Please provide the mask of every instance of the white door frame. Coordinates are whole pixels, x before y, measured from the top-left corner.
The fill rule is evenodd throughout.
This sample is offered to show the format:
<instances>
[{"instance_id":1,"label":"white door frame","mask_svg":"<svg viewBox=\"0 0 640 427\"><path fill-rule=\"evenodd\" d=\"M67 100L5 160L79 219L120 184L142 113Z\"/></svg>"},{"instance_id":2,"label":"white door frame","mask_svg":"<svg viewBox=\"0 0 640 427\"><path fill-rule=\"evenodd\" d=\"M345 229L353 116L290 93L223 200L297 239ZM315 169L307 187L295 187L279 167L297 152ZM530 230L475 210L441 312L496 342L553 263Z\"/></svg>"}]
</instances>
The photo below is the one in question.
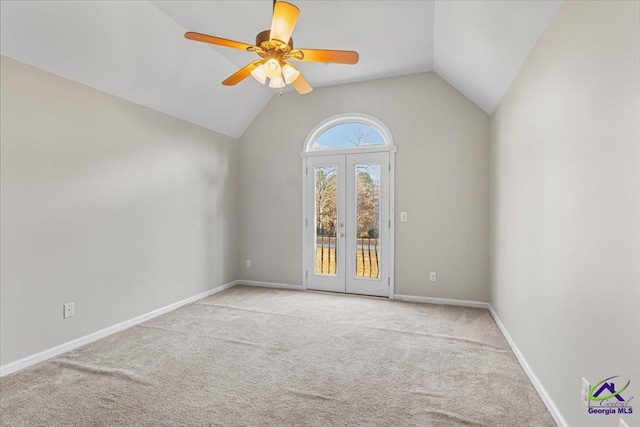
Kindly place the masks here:
<instances>
[{"instance_id":1,"label":"white door frame","mask_svg":"<svg viewBox=\"0 0 640 427\"><path fill-rule=\"evenodd\" d=\"M388 152L378 152L376 153L361 153L345 155L345 163L346 187L345 192L346 198L344 202L345 210L345 223L347 231L345 249L350 252L345 254L345 292L368 295L388 296L391 276L389 271L390 255L390 241L389 237L391 229L390 203L390 157ZM357 257L357 215L358 211L357 200L357 190L358 174L356 168L358 164L369 165L379 164L380 170L379 177L381 185L379 192L379 246L378 278L360 277L356 274L358 262Z\"/></svg>"},{"instance_id":2,"label":"white door frame","mask_svg":"<svg viewBox=\"0 0 640 427\"><path fill-rule=\"evenodd\" d=\"M303 184L302 189L302 219L301 223L303 251L307 250L307 228L309 224L314 222L309 217L307 198L308 197L307 184L308 172L307 157L343 154L354 154L378 152L389 152L389 218L390 223L389 236L389 299L394 299L395 289L395 156L397 149L393 142L392 136L388 128L379 120L367 115L356 113L348 113L331 117L317 125L308 135L301 154L302 164L301 171ZM312 150L318 136L331 127L343 123L354 123L352 122L362 123L375 128L383 137L387 145L359 147L355 148L345 148L326 150ZM302 261L302 279L303 289L307 290L307 281L309 270L313 267L308 265L307 257L303 252Z\"/></svg>"},{"instance_id":3,"label":"white door frame","mask_svg":"<svg viewBox=\"0 0 640 427\"><path fill-rule=\"evenodd\" d=\"M305 228L304 233L310 233L302 239L315 248L316 246L313 241L309 241L311 234L316 237L315 207L316 201L314 196L316 192L315 168L328 166L336 168L336 185L337 189L336 200L336 231L334 253L336 257L336 274L316 274L313 262L316 258L315 250L311 253L310 248L303 247L303 256L309 268L304 270L304 287L308 289L310 285L315 289L336 292L346 292L346 256L347 240L345 234L346 217L347 213L346 206L347 177L346 170L346 157L343 155L310 156L304 159L306 165L305 170L304 185L308 187L306 193L310 196L305 204L307 210L310 214L305 221ZM307 173L311 168L311 176Z\"/></svg>"}]
</instances>

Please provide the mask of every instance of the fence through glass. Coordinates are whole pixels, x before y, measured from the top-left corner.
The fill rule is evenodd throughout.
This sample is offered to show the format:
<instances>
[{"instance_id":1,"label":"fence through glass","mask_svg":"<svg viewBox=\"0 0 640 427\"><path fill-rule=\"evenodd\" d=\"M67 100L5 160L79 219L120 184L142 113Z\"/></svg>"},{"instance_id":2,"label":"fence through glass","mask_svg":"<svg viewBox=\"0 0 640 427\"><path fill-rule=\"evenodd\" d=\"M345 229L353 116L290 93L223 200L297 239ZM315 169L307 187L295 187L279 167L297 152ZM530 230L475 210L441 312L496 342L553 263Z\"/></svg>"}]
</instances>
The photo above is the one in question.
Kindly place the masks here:
<instances>
[{"instance_id":1,"label":"fence through glass","mask_svg":"<svg viewBox=\"0 0 640 427\"><path fill-rule=\"evenodd\" d=\"M356 253L356 277L379 278L378 254L379 250L378 241L380 225L380 164L359 164L355 166L356 188L356 222L357 226Z\"/></svg>"},{"instance_id":2,"label":"fence through glass","mask_svg":"<svg viewBox=\"0 0 640 427\"><path fill-rule=\"evenodd\" d=\"M316 254L315 261L315 273L319 274L336 275L336 266L337 252L338 248L336 238L337 216L338 212L337 189L337 166L319 166L315 168L315 220L316 218L315 229Z\"/></svg>"}]
</instances>

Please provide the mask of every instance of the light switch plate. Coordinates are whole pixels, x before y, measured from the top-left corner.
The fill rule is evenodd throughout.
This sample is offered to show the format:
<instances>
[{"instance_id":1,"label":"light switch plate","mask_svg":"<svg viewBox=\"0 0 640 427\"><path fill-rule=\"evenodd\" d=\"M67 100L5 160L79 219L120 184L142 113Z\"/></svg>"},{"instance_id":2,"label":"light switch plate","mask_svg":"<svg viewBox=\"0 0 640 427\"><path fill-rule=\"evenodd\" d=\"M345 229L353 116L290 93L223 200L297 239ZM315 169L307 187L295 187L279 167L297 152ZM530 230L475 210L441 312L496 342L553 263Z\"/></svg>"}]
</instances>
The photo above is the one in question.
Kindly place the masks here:
<instances>
[{"instance_id":1,"label":"light switch plate","mask_svg":"<svg viewBox=\"0 0 640 427\"><path fill-rule=\"evenodd\" d=\"M400 212L400 221L403 222L407 222L408 220L408 216L407 212Z\"/></svg>"}]
</instances>

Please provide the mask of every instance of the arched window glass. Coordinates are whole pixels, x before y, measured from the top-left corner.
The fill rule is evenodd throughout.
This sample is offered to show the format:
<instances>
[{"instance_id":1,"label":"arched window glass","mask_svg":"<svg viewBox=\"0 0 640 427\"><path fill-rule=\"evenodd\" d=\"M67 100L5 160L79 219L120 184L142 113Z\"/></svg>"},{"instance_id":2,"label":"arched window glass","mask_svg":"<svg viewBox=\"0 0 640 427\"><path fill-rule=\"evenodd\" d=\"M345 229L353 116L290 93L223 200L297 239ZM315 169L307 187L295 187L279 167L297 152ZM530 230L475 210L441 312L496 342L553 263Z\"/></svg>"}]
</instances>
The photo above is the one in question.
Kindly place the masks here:
<instances>
[{"instance_id":1,"label":"arched window glass","mask_svg":"<svg viewBox=\"0 0 640 427\"><path fill-rule=\"evenodd\" d=\"M320 150L346 148L354 148L368 146L375 146L386 145L385 139L380 132L367 124L355 122L344 122L328 128L317 137L312 147L312 150Z\"/></svg>"}]
</instances>

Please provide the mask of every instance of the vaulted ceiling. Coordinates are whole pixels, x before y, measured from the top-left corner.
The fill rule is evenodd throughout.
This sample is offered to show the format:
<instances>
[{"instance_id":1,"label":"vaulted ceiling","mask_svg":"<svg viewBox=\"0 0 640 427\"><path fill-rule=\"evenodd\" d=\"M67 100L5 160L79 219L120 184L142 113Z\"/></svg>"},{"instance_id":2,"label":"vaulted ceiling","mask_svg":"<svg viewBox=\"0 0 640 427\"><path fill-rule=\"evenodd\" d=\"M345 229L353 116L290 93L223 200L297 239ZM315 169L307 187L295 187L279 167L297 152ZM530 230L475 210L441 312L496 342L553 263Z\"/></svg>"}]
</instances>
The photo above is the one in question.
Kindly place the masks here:
<instances>
[{"instance_id":1,"label":"vaulted ceiling","mask_svg":"<svg viewBox=\"0 0 640 427\"><path fill-rule=\"evenodd\" d=\"M1 1L1 5L1 54L103 91L158 110L233 137L239 137L260 112L276 91L249 79L233 87L222 86L220 82L253 59L256 54L188 41L182 35L188 30L253 43L257 33L270 27L272 2L268 0L244 1ZM561 4L561 0L391 1L291 1L302 10L293 35L295 47L357 50L361 61L356 65L297 63L309 82L316 87L431 71L436 72L488 113L492 112Z\"/></svg>"}]
</instances>

